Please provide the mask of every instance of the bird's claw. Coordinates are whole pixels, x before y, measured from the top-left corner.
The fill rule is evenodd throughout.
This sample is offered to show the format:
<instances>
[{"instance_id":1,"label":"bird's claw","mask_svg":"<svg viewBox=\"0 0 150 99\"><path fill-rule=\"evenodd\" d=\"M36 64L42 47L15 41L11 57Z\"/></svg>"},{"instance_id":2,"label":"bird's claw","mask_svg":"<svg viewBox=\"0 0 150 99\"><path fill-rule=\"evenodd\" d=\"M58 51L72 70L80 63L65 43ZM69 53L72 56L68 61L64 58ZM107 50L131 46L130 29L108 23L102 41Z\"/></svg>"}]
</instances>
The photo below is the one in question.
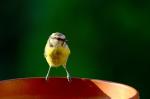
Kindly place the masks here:
<instances>
[{"instance_id":1,"label":"bird's claw","mask_svg":"<svg viewBox=\"0 0 150 99\"><path fill-rule=\"evenodd\" d=\"M70 76L67 76L68 83L69 82L71 82L72 81Z\"/></svg>"}]
</instances>

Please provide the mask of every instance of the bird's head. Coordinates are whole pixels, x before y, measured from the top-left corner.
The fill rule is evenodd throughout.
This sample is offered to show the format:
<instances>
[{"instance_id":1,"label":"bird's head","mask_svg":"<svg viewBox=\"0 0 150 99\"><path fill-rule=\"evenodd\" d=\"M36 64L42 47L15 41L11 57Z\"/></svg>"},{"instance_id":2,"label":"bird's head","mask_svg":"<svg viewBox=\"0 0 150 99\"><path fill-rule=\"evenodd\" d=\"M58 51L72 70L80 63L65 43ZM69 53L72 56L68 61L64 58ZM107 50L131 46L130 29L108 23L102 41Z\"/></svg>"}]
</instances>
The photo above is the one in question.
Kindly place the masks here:
<instances>
[{"instance_id":1,"label":"bird's head","mask_svg":"<svg viewBox=\"0 0 150 99\"><path fill-rule=\"evenodd\" d=\"M52 33L49 38L49 43L54 47L59 47L63 46L66 42L66 38L64 34L57 32L53 33Z\"/></svg>"}]
</instances>

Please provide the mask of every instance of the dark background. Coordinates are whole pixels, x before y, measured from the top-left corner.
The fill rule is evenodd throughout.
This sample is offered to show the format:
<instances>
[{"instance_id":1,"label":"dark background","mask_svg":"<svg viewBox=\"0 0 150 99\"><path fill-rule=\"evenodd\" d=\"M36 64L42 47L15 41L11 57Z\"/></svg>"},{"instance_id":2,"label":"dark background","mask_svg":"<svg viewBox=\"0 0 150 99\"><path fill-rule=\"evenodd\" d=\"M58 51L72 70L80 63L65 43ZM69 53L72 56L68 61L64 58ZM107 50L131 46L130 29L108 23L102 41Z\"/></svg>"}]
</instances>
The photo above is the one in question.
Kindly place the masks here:
<instances>
[{"instance_id":1,"label":"dark background","mask_svg":"<svg viewBox=\"0 0 150 99\"><path fill-rule=\"evenodd\" d=\"M0 3L0 80L16 78L22 77L26 77L45 76L48 69L48 65L45 60L43 56L44 48L47 40L50 34L54 32L60 32L64 33L67 37L69 46L71 50L71 55L68 61L68 65L67 66L70 72L73 77L82 77L108 80L121 83L127 84L134 87L139 90L141 99L149 99L150 69L150 0L108 0L1 0ZM65 70L61 67L59 68L52 68L50 76L66 76Z\"/></svg>"}]
</instances>

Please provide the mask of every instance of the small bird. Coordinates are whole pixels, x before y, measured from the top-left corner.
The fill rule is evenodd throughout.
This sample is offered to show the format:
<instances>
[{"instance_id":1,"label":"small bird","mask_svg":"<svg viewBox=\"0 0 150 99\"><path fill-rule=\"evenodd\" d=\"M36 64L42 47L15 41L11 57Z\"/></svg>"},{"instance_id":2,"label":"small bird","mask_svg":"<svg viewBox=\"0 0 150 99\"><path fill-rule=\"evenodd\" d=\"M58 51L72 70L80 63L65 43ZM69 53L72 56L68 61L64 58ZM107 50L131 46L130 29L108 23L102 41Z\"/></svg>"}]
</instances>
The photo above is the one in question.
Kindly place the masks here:
<instances>
[{"instance_id":1,"label":"small bird","mask_svg":"<svg viewBox=\"0 0 150 99\"><path fill-rule=\"evenodd\" d=\"M52 33L48 39L48 40L45 47L44 53L44 57L45 57L48 64L49 64L49 68L47 74L45 78L47 81L50 71L51 67L56 67L63 66L67 74L67 78L69 82L71 78L69 73L66 67L66 65L70 52L70 50L66 42L67 41L65 35L61 33L57 32L56 33Z\"/></svg>"}]
</instances>

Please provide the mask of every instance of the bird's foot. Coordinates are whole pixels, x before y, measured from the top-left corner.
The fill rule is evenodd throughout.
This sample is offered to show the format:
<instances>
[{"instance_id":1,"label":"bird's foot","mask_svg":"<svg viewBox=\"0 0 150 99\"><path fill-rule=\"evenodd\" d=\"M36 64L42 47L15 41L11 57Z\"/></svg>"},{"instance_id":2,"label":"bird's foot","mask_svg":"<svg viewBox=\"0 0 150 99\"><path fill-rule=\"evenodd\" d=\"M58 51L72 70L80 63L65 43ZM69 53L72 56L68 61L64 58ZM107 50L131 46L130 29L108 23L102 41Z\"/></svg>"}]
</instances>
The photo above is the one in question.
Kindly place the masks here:
<instances>
[{"instance_id":1,"label":"bird's foot","mask_svg":"<svg viewBox=\"0 0 150 99\"><path fill-rule=\"evenodd\" d=\"M67 75L67 79L69 83L70 82L73 80L71 80L71 76L69 75Z\"/></svg>"}]
</instances>

